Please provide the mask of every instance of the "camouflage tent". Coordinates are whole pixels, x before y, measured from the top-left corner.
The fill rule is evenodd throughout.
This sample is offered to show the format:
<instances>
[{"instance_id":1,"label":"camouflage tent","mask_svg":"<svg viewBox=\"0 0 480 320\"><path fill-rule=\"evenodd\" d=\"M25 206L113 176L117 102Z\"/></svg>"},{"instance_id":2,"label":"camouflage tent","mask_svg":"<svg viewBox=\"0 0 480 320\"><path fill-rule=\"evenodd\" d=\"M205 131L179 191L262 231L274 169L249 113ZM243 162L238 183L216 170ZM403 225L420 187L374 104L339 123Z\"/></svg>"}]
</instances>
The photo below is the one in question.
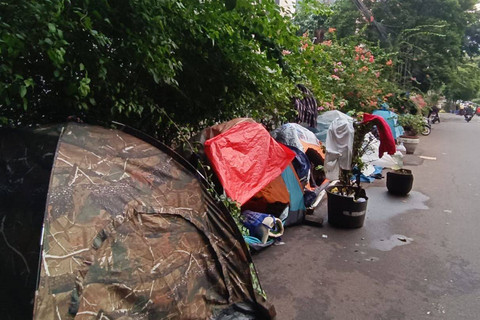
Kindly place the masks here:
<instances>
[{"instance_id":1,"label":"camouflage tent","mask_svg":"<svg viewBox=\"0 0 480 320\"><path fill-rule=\"evenodd\" d=\"M39 267L38 283L34 301L33 319L267 319L274 316L274 311L255 291L251 270L253 266L248 250L229 212L208 194L201 175L189 167L188 163L160 143L131 129L116 130L71 123L42 136L51 136L49 148L40 150L36 155L53 161L46 199ZM10 259L19 266L26 256L15 247L15 234L4 229L5 219L14 226L18 207L12 206L0 212L2 232ZM11 132L1 131L0 175L11 176L10 167L23 154L9 157L3 147L14 147L11 142ZM31 274L35 270L32 262L24 261ZM58 138L56 150L51 152L53 141ZM16 195L10 190L1 196ZM24 139L24 144L32 144L33 140ZM5 177L5 186L12 181ZM38 144L33 143L32 148L39 148Z\"/></svg>"}]
</instances>

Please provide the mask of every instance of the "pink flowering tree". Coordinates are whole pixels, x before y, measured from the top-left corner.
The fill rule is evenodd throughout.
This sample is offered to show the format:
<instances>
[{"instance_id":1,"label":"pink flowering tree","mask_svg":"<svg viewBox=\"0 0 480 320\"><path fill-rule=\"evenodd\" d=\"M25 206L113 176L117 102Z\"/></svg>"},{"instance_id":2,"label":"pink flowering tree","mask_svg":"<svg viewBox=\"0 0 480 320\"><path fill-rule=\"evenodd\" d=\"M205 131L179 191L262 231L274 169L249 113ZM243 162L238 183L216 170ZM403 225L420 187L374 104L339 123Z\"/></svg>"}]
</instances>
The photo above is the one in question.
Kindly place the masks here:
<instances>
[{"instance_id":1,"label":"pink flowering tree","mask_svg":"<svg viewBox=\"0 0 480 320\"><path fill-rule=\"evenodd\" d=\"M393 59L376 46L369 47L363 44L342 43L336 40L334 28L330 28L325 34L325 40L315 45L307 32L300 39L298 51L291 50L284 53L286 60L300 77L300 80L312 89L319 103L319 111L337 109L344 111L352 110L369 112L378 108L380 103L387 102L396 95L398 90L395 84L391 79L395 74Z\"/></svg>"}]
</instances>

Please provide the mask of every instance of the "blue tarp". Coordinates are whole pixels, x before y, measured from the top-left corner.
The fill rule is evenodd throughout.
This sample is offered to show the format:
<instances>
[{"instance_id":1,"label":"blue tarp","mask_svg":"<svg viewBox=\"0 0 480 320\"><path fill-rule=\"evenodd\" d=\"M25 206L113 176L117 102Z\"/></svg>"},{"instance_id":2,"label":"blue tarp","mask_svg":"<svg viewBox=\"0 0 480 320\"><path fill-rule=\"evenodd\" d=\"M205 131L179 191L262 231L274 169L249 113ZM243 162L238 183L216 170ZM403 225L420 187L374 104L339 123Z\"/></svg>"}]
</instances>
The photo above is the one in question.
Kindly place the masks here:
<instances>
[{"instance_id":1,"label":"blue tarp","mask_svg":"<svg viewBox=\"0 0 480 320\"><path fill-rule=\"evenodd\" d=\"M298 176L301 181L306 179L308 178L308 174L310 170L310 162L306 154L297 148L292 146L286 146L288 147L297 154L292 162Z\"/></svg>"},{"instance_id":2,"label":"blue tarp","mask_svg":"<svg viewBox=\"0 0 480 320\"><path fill-rule=\"evenodd\" d=\"M396 139L404 133L404 128L399 125L398 124L398 115L395 113L391 111L387 110L373 110L372 114L380 116L385 119L389 126L392 132L393 138Z\"/></svg>"},{"instance_id":3,"label":"blue tarp","mask_svg":"<svg viewBox=\"0 0 480 320\"><path fill-rule=\"evenodd\" d=\"M375 171L369 176L367 176L363 174L360 175L360 182L367 183L371 183L376 179L380 179L382 170L383 170L383 167L374 165ZM354 176L352 176L351 180L353 181L357 178Z\"/></svg>"}]
</instances>

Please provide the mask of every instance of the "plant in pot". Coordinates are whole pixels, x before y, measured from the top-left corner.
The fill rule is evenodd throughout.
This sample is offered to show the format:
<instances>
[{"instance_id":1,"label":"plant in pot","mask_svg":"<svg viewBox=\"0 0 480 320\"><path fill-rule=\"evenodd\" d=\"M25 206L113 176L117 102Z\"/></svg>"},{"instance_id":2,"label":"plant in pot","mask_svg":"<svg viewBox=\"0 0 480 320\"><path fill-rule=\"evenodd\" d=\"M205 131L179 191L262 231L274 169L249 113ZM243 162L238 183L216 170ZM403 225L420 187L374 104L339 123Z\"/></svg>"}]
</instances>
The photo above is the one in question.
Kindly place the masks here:
<instances>
[{"instance_id":1,"label":"plant in pot","mask_svg":"<svg viewBox=\"0 0 480 320\"><path fill-rule=\"evenodd\" d=\"M328 223L334 226L344 228L358 228L363 226L365 218L368 200L365 190L360 186L360 175L364 164L361 159L361 157L368 147L364 142L364 137L373 127L373 123L360 123L351 124L350 131L353 131L353 140L351 152L350 162L346 169L340 167L334 174L338 173L339 182L334 186L327 188L328 214ZM331 165L331 154L335 155L335 151L329 150L329 138L327 135L327 153L325 161L327 167Z\"/></svg>"},{"instance_id":2,"label":"plant in pot","mask_svg":"<svg viewBox=\"0 0 480 320\"><path fill-rule=\"evenodd\" d=\"M415 115L409 113L398 115L398 124L404 128L405 132L401 137L399 137L400 142L402 142L406 149L406 154L413 154L419 142L418 133L422 132L424 127L424 121L423 116L419 115Z\"/></svg>"}]
</instances>

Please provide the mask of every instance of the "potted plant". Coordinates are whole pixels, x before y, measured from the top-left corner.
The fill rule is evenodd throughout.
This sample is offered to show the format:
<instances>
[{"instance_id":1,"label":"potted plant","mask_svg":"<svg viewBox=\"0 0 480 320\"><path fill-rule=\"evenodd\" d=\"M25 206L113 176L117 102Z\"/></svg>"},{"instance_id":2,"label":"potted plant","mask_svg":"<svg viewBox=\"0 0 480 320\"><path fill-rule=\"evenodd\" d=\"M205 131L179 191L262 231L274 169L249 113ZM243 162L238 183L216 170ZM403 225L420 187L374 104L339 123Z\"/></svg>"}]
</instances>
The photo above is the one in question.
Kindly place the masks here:
<instances>
[{"instance_id":1,"label":"potted plant","mask_svg":"<svg viewBox=\"0 0 480 320\"><path fill-rule=\"evenodd\" d=\"M368 144L364 140L365 135L372 129L373 124L355 123L354 137L353 141L351 170L340 170L339 181L337 185L327 188L328 216L328 223L334 226L344 228L358 228L363 226L366 214L368 199L365 191L360 184L360 175L364 164L361 159L362 155L368 149Z\"/></svg>"},{"instance_id":2,"label":"potted plant","mask_svg":"<svg viewBox=\"0 0 480 320\"><path fill-rule=\"evenodd\" d=\"M424 125L424 121L423 116L419 115L415 115L409 113L398 115L398 124L404 128L405 132L399 139L402 142L406 149L406 154L413 154L419 142L418 133L422 132Z\"/></svg>"}]
</instances>

